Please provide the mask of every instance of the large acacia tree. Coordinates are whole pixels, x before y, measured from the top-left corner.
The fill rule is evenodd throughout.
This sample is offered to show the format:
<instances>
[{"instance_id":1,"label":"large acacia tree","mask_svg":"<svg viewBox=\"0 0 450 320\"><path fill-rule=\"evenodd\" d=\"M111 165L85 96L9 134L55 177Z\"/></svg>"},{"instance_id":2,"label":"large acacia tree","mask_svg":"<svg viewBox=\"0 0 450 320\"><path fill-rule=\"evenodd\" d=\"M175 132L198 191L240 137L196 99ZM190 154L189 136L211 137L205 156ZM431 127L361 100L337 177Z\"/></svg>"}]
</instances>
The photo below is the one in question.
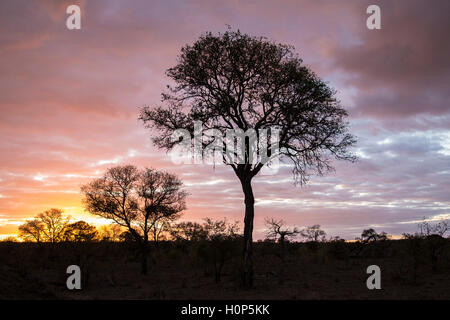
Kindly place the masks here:
<instances>
[{"instance_id":1,"label":"large acacia tree","mask_svg":"<svg viewBox=\"0 0 450 320\"><path fill-rule=\"evenodd\" d=\"M162 96L162 105L142 108L140 118L146 126L154 131L153 141L157 147L170 150L181 141L173 138L174 132L178 129L188 130L194 139L194 121L202 121L204 129L216 129L224 136L230 130L253 130L268 129L269 135L274 129L278 130L279 152L270 154L271 160L275 155L288 160L293 164L294 180L301 184L306 183L309 175L316 173L321 174L331 169L331 158L354 160L354 156L347 150L355 143L354 137L347 132L346 112L340 105L333 90L304 65L291 46L275 43L261 37L253 37L239 32L229 30L220 34L204 33L194 44L183 47L175 66L167 70L167 74L174 82ZM253 283L252 238L255 200L252 189L252 180L261 170L267 161L250 161L251 147L246 139L244 157L234 157L237 161L231 161L227 150L222 160L233 169L241 184L245 199L244 240L242 267L242 284L249 288ZM203 142L203 147L209 143L214 143L214 138ZM256 130L256 140L267 139L260 136Z\"/></svg>"},{"instance_id":2,"label":"large acacia tree","mask_svg":"<svg viewBox=\"0 0 450 320\"><path fill-rule=\"evenodd\" d=\"M106 218L127 229L141 250L141 273L147 274L147 259L149 235L154 227L162 220L173 220L179 217L185 207L185 199L187 194L183 189L183 184L179 178L173 174L148 168L140 170L132 165L123 165L110 168L100 177L81 187L81 191L84 195L84 203L88 212Z\"/></svg>"}]
</instances>

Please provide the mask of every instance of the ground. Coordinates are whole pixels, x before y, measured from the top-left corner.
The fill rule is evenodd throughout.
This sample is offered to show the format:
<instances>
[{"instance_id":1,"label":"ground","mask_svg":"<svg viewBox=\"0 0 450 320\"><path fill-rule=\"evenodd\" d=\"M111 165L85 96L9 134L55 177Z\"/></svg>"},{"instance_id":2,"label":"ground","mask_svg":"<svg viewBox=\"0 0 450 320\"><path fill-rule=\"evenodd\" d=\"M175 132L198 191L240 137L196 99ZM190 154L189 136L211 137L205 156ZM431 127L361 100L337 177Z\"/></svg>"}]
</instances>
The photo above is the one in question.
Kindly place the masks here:
<instances>
[{"instance_id":1,"label":"ground","mask_svg":"<svg viewBox=\"0 0 450 320\"><path fill-rule=\"evenodd\" d=\"M139 254L132 243L67 243L38 245L29 243L0 243L0 299L232 299L388 299L450 299L450 240L443 238L437 247L423 239L413 242L404 240L365 244L336 242L330 243L291 243L286 245L283 264L281 247L278 243L262 242L255 243L254 257L255 273L255 286L251 289L244 289L239 286L239 243L232 244L223 250L212 243L161 243L150 248L148 275L140 274ZM82 290L69 291L66 286L66 267L72 264L80 265L82 272ZM368 265L378 265L381 270L381 290L367 290L366 281L369 276L366 272ZM215 281L214 263L222 260L224 264L219 283ZM436 260L431 259L430 252L438 252Z\"/></svg>"}]
</instances>

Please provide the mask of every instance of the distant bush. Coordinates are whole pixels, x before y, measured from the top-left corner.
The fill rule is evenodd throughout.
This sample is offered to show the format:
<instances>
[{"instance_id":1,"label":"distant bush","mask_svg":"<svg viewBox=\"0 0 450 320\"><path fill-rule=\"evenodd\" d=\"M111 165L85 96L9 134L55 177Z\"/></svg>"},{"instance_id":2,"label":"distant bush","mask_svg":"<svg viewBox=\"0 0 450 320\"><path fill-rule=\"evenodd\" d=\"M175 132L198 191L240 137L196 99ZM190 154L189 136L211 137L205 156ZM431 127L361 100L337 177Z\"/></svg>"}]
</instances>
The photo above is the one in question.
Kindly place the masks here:
<instances>
[{"instance_id":1,"label":"distant bush","mask_svg":"<svg viewBox=\"0 0 450 320\"><path fill-rule=\"evenodd\" d=\"M344 239L340 239L339 238L329 241L327 248L327 252L333 259L342 260L346 260L349 258L350 252L349 248Z\"/></svg>"}]
</instances>

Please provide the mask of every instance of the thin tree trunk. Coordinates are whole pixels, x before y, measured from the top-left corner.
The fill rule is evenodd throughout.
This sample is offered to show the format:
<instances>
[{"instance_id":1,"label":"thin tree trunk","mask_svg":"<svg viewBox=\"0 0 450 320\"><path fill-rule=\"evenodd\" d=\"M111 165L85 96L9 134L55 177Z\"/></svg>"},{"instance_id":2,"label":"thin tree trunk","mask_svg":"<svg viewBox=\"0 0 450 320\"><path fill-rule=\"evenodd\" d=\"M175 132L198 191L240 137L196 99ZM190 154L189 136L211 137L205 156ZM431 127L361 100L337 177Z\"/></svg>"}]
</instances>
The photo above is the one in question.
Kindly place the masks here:
<instances>
[{"instance_id":1,"label":"thin tree trunk","mask_svg":"<svg viewBox=\"0 0 450 320\"><path fill-rule=\"evenodd\" d=\"M253 244L252 235L253 231L254 209L254 198L251 183L251 178L242 178L241 181L242 186L245 197L245 207L244 230L244 234L243 255L242 260L241 281L241 285L244 287L249 288L253 286L253 263L252 250Z\"/></svg>"}]
</instances>

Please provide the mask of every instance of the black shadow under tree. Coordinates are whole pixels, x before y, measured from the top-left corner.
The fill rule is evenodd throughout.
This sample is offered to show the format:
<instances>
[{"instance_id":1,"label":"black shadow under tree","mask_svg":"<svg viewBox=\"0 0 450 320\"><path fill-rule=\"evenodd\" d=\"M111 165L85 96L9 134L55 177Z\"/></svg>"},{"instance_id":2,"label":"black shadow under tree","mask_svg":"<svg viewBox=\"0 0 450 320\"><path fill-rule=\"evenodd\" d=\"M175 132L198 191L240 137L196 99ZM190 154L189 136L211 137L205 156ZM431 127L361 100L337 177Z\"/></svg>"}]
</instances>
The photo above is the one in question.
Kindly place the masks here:
<instances>
[{"instance_id":1,"label":"black shadow under tree","mask_svg":"<svg viewBox=\"0 0 450 320\"><path fill-rule=\"evenodd\" d=\"M163 106L142 108L140 116L146 127L156 130L153 141L157 147L170 150L181 141L173 141L172 134L178 129L188 130L194 140L194 121L202 121L204 129L218 129L224 137L228 130L266 129L270 132L274 129L279 130L279 152L281 159L289 159L293 165L294 182L301 184L306 183L310 174L315 173L321 174L332 169L331 160L335 158L353 161L355 157L347 150L357 141L347 130L347 113L335 98L335 92L331 89L309 69L295 53L293 47L274 43L262 37L253 37L237 31L229 30L220 34L205 33L192 45L187 45L182 48L177 65L167 70L167 75L175 82L175 86L168 86L168 91L162 94ZM253 284L252 239L255 200L252 189L252 180L261 170L265 163L261 161L250 161L251 148L246 139L244 161L235 161L230 163L228 154L223 156L224 162L232 167L242 186L245 198L244 239L241 276L242 285L250 288ZM243 160L239 156L234 159Z\"/></svg>"}]
</instances>

